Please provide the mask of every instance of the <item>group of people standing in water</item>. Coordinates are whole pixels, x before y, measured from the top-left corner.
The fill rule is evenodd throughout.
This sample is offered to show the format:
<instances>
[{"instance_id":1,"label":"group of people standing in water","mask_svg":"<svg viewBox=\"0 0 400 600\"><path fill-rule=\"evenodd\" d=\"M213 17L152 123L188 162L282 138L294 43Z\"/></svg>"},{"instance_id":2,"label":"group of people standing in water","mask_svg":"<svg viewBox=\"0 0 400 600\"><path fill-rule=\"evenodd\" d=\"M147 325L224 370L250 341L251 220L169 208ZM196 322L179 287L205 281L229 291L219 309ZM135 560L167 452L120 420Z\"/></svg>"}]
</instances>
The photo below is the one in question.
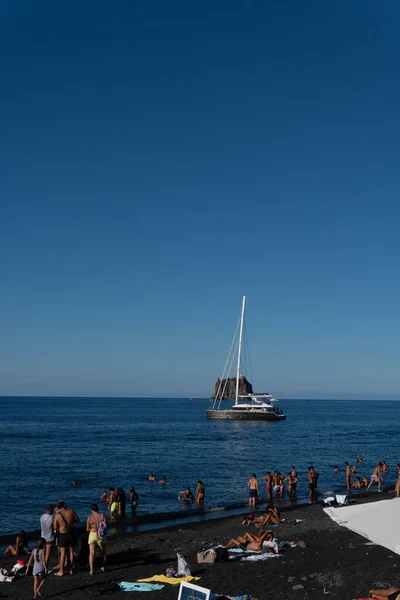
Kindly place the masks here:
<instances>
[{"instance_id":1,"label":"group of people standing in water","mask_svg":"<svg viewBox=\"0 0 400 600\"><path fill-rule=\"evenodd\" d=\"M118 517L116 516L124 517L126 514L126 510L127 498L124 490L120 487L115 491L114 487L110 487L108 493L106 488L101 495L100 500L108 503L108 506L110 517ZM132 514L136 512L137 507L139 500L139 496L134 487L130 485L129 492L129 501Z\"/></svg>"},{"instance_id":2,"label":"group of people standing in water","mask_svg":"<svg viewBox=\"0 0 400 600\"><path fill-rule=\"evenodd\" d=\"M124 517L126 514L127 498L124 490L120 487L115 491L114 487L110 487L108 492L105 488L100 497L100 500L108 504L108 508L110 517ZM189 486L178 493L177 499L186 503L190 503L195 502L199 505L204 504L205 494L205 488L202 481L198 479L196 493L194 495ZM133 486L129 487L129 501L132 514L135 514L139 500L139 495ZM147 476L147 482L153 483L157 481L153 471ZM158 483L163 486L167 483L166 475L162 475Z\"/></svg>"},{"instance_id":3,"label":"group of people standing in water","mask_svg":"<svg viewBox=\"0 0 400 600\"><path fill-rule=\"evenodd\" d=\"M376 482L378 486L378 492L382 491L381 487L387 473L388 469L387 465L385 461L380 461L375 467L369 481L366 475L361 476L357 475L357 468L356 463L360 465L364 462L362 458L356 458L355 465L351 466L348 461L344 461L345 473L345 478L347 493L350 494L353 489L369 491L370 487ZM286 491L286 484L288 493L290 499L295 499L297 495L298 472L293 465L285 478L280 471L267 471L264 477L265 482L265 486L268 502L275 498L283 499ZM307 474L309 493L309 504L317 503L318 485L319 474L314 466L308 466ZM252 509L260 497L258 480L254 472L248 482L249 500L249 505ZM397 481L394 490L396 497L400 497L400 464L397 464ZM339 466L335 465L333 469L334 473L339 473ZM353 475L356 475L353 483L352 481Z\"/></svg>"}]
</instances>

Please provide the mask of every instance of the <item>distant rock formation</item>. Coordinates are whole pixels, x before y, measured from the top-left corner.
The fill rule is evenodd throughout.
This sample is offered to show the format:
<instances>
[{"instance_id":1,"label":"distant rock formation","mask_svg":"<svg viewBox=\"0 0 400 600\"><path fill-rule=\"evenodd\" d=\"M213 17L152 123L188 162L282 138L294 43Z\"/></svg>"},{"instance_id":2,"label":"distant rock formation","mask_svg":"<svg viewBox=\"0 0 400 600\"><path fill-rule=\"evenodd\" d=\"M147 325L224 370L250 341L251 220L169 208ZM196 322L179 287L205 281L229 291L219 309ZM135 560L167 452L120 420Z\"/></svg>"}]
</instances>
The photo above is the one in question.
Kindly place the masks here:
<instances>
[{"instance_id":1,"label":"distant rock formation","mask_svg":"<svg viewBox=\"0 0 400 600\"><path fill-rule=\"evenodd\" d=\"M210 400L215 399L218 392L218 399L227 400L231 400L235 399L236 393L236 377L225 379L221 381L218 377L215 387L214 393ZM243 376L240 376L239 381L239 395L252 394L253 392L252 384Z\"/></svg>"}]
</instances>

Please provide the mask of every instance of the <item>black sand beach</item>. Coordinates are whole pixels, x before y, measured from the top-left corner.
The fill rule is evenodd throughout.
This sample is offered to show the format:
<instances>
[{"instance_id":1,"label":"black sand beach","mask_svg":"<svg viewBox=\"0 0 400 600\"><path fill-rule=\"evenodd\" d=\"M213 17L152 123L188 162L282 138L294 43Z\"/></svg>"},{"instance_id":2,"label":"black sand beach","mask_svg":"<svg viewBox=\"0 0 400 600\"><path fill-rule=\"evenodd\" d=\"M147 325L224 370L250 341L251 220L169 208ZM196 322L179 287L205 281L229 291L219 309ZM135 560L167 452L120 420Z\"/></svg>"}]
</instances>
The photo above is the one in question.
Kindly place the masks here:
<instances>
[{"instance_id":1,"label":"black sand beach","mask_svg":"<svg viewBox=\"0 0 400 600\"><path fill-rule=\"evenodd\" d=\"M103 575L98 569L95 577L90 577L88 570L84 569L73 575L57 578L50 574L43 590L43 596L59 600L78 599L101 596L101 587L112 582L133 581L162 573L170 566L176 568L176 552L181 552L191 565L193 575L200 577L198 584L210 589L214 593L229 595L249 594L261 600L274 598L349 599L368 596L369 588L400 586L400 557L380 546L365 546L367 540L334 523L323 511L320 505L293 509L284 515L291 519L302 519L301 523L294 525L280 525L273 529L279 541L305 541L306 547L287 548L281 557L262 562L232 561L210 565L196 565L196 553L219 543L225 544L232 537L243 533L245 529L241 524L242 518L238 516L202 523L164 529L140 534L123 536L108 542L108 570ZM0 582L0 598L6 598L20 600L32 597L33 581L29 576L9 584ZM148 600L165 599L172 600L177 598L179 586L167 585L160 591L144 593ZM387 499L390 503L393 494L372 494L367 498L357 498L357 502ZM0 566L10 568L15 562L15 558L2 558ZM110 595L114 598L127 598L129 593L118 591Z\"/></svg>"}]
</instances>

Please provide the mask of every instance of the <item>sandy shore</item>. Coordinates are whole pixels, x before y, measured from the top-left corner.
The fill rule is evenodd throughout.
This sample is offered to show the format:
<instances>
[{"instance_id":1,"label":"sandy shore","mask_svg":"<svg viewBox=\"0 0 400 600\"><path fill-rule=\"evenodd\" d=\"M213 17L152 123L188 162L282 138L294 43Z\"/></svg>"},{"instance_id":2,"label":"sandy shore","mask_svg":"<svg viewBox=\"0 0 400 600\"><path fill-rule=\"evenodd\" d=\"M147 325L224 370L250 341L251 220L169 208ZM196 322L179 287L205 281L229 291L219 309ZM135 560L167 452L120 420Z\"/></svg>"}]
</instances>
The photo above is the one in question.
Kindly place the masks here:
<instances>
[{"instance_id":1,"label":"sandy shore","mask_svg":"<svg viewBox=\"0 0 400 600\"><path fill-rule=\"evenodd\" d=\"M176 568L176 552L181 552L192 566L192 574L200 577L198 584L208 588L214 593L230 595L252 594L259 600L269 599L310 598L349 599L368 596L368 590L372 587L400 585L400 557L379 546L365 546L365 539L335 524L318 505L291 510L287 515L291 519L303 519L298 525L281 525L275 528L276 535L279 541L304 541L308 546L289 548L284 551L282 557L263 562L254 563L242 561L204 565L196 565L196 553L219 543L225 543L232 537L243 533L245 529L241 524L242 518L238 516L133 535L126 535L108 543L108 570L103 574L99 572L92 578L85 568L73 575L60 578L50 575L43 591L44 597L59 599L84 599L101 596L100 587L111 582L132 581L162 573L170 566ZM21 599L31 598L33 586L32 577L27 577L10 584L0 582L0 598ZM165 599L177 599L179 587L166 585L163 590L144 594L148 600ZM391 499L393 494L372 494L366 499L357 498L357 502ZM16 562L14 558L3 558L0 566L8 568ZM111 595L115 598L128 597L127 593L119 591Z\"/></svg>"}]
</instances>

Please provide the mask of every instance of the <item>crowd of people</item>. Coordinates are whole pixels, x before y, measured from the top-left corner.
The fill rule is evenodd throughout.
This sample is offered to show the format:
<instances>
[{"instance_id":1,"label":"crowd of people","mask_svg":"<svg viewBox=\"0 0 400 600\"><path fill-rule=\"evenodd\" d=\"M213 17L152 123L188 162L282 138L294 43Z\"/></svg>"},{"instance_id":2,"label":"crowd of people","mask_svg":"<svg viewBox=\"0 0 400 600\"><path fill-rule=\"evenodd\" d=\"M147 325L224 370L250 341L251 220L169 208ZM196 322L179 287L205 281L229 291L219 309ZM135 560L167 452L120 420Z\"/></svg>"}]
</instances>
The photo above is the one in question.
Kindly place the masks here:
<instances>
[{"instance_id":1,"label":"crowd of people","mask_svg":"<svg viewBox=\"0 0 400 600\"><path fill-rule=\"evenodd\" d=\"M84 549L85 544L79 538L75 526L80 520L75 511L67 507L64 501L60 500L56 506L48 505L45 512L40 518L41 536L32 552L29 551L27 533L23 530L17 535L15 545L8 545L4 554L15 555L25 554L29 556L26 572L32 567L34 579L34 598L39 597L48 573L53 570L55 576L63 576L67 570L71 575L78 566L78 558L85 554ZM278 508L272 505L273 498L284 498L286 488L290 499L295 499L297 495L298 473L293 465L285 478L278 469L272 473L268 470L264 477L266 494L269 502L266 513L256 518L252 512L243 522L244 526L252 524L260 528L282 522ZM94 573L95 555L98 550L101 560L101 570L105 571L106 563L105 538L107 531L107 518L95 502L91 507L91 514L86 518L87 548L87 561L91 577ZM367 491L376 483L378 488L378 492L382 491L382 484L388 472L386 461L381 461L375 466L369 481L366 475L357 475L357 465L363 464L363 459L357 457L355 465L351 466L348 460L344 462L344 476L348 495L354 489ZM124 490L120 487L116 490L112 487L103 491L99 499L107 505L109 518L124 517L126 513L126 507L129 502L132 513L136 512L140 496L131 485L128 500ZM259 536L248 534L230 540L226 547L245 547L249 549L257 549L269 544L272 548L276 542L269 530ZM204 483L198 479L196 492L194 495L189 486L178 493L177 499L185 503L195 502L199 505L204 504L205 494ZM310 504L317 502L319 472L313 466L309 466L307 472ZM260 497L260 491L257 477L254 472L248 481L249 505L253 510ZM400 464L397 464L397 480L393 491L400 497ZM57 549L57 565L50 565L54 545ZM151 483L156 481L154 474L150 473L146 480ZM167 479L164 474L158 483L162 486L166 484ZM336 474L340 472L339 465L335 465L333 469Z\"/></svg>"},{"instance_id":2,"label":"crowd of people","mask_svg":"<svg viewBox=\"0 0 400 600\"><path fill-rule=\"evenodd\" d=\"M54 572L54 576L61 577L68 571L71 575L79 566L79 560L85 553L85 546L75 527L80 520L75 511L67 507L64 501L60 500L56 506L48 505L45 512L40 518L41 536L33 550L29 551L27 533L23 530L17 535L15 546L9 545L5 550L5 555L29 555L29 559L26 565L26 575L31 567L34 580L34 598L40 597L42 588L50 572ZM105 538L107 531L107 517L99 511L98 505L94 503L91 507L91 513L86 520L86 528L88 547L87 560L91 577L93 576L96 551L97 549L102 559L101 571L105 570L106 563ZM52 566L50 564L53 546L57 548L57 563Z\"/></svg>"},{"instance_id":3,"label":"crowd of people","mask_svg":"<svg viewBox=\"0 0 400 600\"><path fill-rule=\"evenodd\" d=\"M347 493L351 494L352 489L363 490L367 493L373 484L377 484L378 493L382 491L381 487L389 469L385 461L380 461L375 467L369 481L366 475L361 476L357 475L357 465L350 466L349 461L344 462L345 481ZM265 483L265 488L268 501L272 501L273 498L283 499L286 491L286 484L289 498L294 500L297 496L298 473L294 465L284 478L280 471L271 472L267 471L264 477ZM314 466L309 466L307 472L309 495L309 503L313 504L317 502L319 473ZM249 507L254 508L256 503L260 498L260 493L258 479L254 472L248 482L249 500ZM394 490L396 494L396 497L400 497L400 464L397 464L397 479ZM340 473L339 465L335 465L333 468L334 473ZM361 465L363 462L363 458L356 458L355 462ZM354 475L355 481L351 482Z\"/></svg>"}]
</instances>

